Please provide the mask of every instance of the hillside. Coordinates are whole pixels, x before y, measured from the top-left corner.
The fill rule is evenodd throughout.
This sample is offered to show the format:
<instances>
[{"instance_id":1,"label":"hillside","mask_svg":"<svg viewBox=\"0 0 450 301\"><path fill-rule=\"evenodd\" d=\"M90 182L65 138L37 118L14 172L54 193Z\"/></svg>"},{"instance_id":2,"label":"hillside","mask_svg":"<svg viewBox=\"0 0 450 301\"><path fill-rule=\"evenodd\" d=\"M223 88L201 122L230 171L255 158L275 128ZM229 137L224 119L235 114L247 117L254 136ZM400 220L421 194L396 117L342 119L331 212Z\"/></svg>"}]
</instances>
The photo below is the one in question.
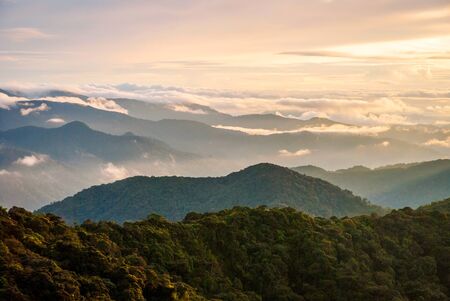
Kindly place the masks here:
<instances>
[{"instance_id":1,"label":"hillside","mask_svg":"<svg viewBox=\"0 0 450 301\"><path fill-rule=\"evenodd\" d=\"M50 212L61 216L67 221L80 223L87 219L96 220L112 220L120 222L141 219L152 213L160 214L172 220L180 220L189 212L207 212L216 211L237 206L244 206L255 207L261 205L265 205L273 207L291 207L314 215L325 216L340 216L366 214L373 212L383 212L381 208L373 206L348 191L344 191L333 185L321 180L301 175L286 168L270 164L258 164L224 177L212 178L164 177L133 177L110 184L91 187L61 201L43 207L38 212Z\"/></svg>"},{"instance_id":2,"label":"hillside","mask_svg":"<svg viewBox=\"0 0 450 301\"><path fill-rule=\"evenodd\" d=\"M440 201L433 202L430 204L425 205L418 208L418 210L428 211L429 212L436 211L444 213L450 213L450 198L448 198L448 199Z\"/></svg>"},{"instance_id":3,"label":"hillside","mask_svg":"<svg viewBox=\"0 0 450 301\"><path fill-rule=\"evenodd\" d=\"M292 168L296 171L302 174L320 178L336 185L344 189L348 189L368 199L374 203L384 206L394 208L399 208L407 206L416 207L430 202L431 201L447 198L450 194L450 160L436 160L432 161L410 164L401 164L373 169L362 167L356 167L334 171L329 171L313 166L307 166Z\"/></svg>"},{"instance_id":4,"label":"hillside","mask_svg":"<svg viewBox=\"0 0 450 301\"><path fill-rule=\"evenodd\" d=\"M449 299L450 285L448 277L450 270L450 215L407 209L399 210L382 217L370 216L336 219L314 218L292 209L270 209L260 207L256 209L236 208L216 213L204 214L190 213L182 222L172 223L154 215L143 221L120 225L106 222L96 223L88 222L75 228L69 227L54 215L35 215L18 208L13 208L8 212L0 208L0 300L7 300L181 300L277 301L364 300L421 300L440 301Z\"/></svg>"},{"instance_id":5,"label":"hillside","mask_svg":"<svg viewBox=\"0 0 450 301\"><path fill-rule=\"evenodd\" d=\"M49 155L54 158L60 160L69 160L78 158L82 156L94 156L101 159L114 162L137 159L158 160L172 160L172 158L185 159L195 156L177 151L176 151L160 140L144 137L137 136L130 133L123 135L113 135L93 130L81 122L75 121L56 128L45 128L29 126L8 130L0 133L0 141L7 144L32 151Z\"/></svg>"}]
</instances>

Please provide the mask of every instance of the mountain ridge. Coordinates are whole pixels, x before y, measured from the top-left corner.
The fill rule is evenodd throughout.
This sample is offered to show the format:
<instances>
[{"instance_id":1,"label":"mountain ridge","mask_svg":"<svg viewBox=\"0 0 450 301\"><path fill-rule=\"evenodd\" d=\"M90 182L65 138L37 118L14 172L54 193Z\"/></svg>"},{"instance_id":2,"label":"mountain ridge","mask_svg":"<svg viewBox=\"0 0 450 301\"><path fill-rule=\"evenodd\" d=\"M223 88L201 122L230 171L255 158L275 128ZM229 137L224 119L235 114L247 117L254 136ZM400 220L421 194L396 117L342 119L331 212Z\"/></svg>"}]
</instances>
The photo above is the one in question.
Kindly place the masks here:
<instances>
[{"instance_id":1,"label":"mountain ridge","mask_svg":"<svg viewBox=\"0 0 450 301\"><path fill-rule=\"evenodd\" d=\"M406 206L415 207L437 200L444 199L450 195L450 159L440 159L438 160L384 166L372 169L365 167L355 167L333 171L329 171L315 167L307 166L302 166L293 168L295 171L312 176L321 178L334 184L342 188L351 190L357 194L363 196L377 204L393 208L397 208Z\"/></svg>"},{"instance_id":2,"label":"mountain ridge","mask_svg":"<svg viewBox=\"0 0 450 301\"><path fill-rule=\"evenodd\" d=\"M336 215L341 216L349 215L368 214L372 212L383 213L383 209L370 204L348 191L344 191L333 185L321 180L299 174L287 168L267 163L261 163L230 174L224 177L191 178L187 177L145 177L141 176L133 177L111 183L91 187L61 201L43 207L37 212L50 212L60 215L70 222L81 222L86 219L99 220L115 220L119 222L141 219L153 212L174 220L179 220L190 211L205 212L216 211L237 206L246 206L255 207L261 205L266 205L274 207L292 207L315 215L328 216Z\"/></svg>"},{"instance_id":3,"label":"mountain ridge","mask_svg":"<svg viewBox=\"0 0 450 301\"><path fill-rule=\"evenodd\" d=\"M175 150L164 142L157 139L138 136L128 133L121 135L114 135L105 133L92 129L84 123L79 121L74 121L55 128L45 128L33 126L27 126L0 132L0 141L18 147L32 151L49 155L57 159L64 160L76 159L84 154L93 155L104 160L113 162L130 160L141 158L145 155L154 159L159 159L170 160L170 156L174 156L181 159L186 158L194 158L194 155Z\"/></svg>"}]
</instances>

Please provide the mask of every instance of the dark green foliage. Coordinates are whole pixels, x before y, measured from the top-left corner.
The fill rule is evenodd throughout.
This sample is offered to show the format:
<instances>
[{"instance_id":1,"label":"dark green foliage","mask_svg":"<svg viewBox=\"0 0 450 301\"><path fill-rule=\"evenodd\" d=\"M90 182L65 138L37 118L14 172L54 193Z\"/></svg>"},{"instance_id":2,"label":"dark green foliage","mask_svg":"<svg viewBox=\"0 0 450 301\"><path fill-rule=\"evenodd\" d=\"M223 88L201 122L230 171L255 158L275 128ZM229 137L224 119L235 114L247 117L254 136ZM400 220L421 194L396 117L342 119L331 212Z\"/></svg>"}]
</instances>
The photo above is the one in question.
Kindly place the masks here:
<instances>
[{"instance_id":1,"label":"dark green foliage","mask_svg":"<svg viewBox=\"0 0 450 301\"><path fill-rule=\"evenodd\" d=\"M157 272L141 255L130 249L120 247L104 234L88 232L86 228L71 228L64 224L60 218L52 215L42 216L35 216L21 208L12 208L8 213L0 207L0 300L126 300L203 300L197 294L193 288L173 278L166 274Z\"/></svg>"},{"instance_id":2,"label":"dark green foliage","mask_svg":"<svg viewBox=\"0 0 450 301\"><path fill-rule=\"evenodd\" d=\"M450 216L446 213L405 208L381 217L375 215L350 218L315 218L289 208L275 209L260 207L253 209L237 207L230 210L205 214L189 213L182 222L170 222L159 216L153 215L142 221L120 225L110 222L89 222L70 228L54 215L34 215L18 208L0 211L0 300L178 300L214 299L251 301L262 300L318 300L381 300L385 301L418 300L434 301L450 300Z\"/></svg>"},{"instance_id":3,"label":"dark green foliage","mask_svg":"<svg viewBox=\"0 0 450 301\"><path fill-rule=\"evenodd\" d=\"M270 164L258 164L224 177L214 178L156 177L136 177L130 178L110 184L92 187L62 201L42 207L39 211L53 213L62 217L67 221L81 223L85 220L111 220L121 222L141 219L152 213L160 214L172 220L181 220L188 212L210 212L240 206L255 207L261 205L267 205L271 207L291 207L318 216L351 216L375 212L380 213L385 212L379 207L373 206L360 198L355 196L349 191L344 191L333 185L319 179L301 175L289 169Z\"/></svg>"}]
</instances>

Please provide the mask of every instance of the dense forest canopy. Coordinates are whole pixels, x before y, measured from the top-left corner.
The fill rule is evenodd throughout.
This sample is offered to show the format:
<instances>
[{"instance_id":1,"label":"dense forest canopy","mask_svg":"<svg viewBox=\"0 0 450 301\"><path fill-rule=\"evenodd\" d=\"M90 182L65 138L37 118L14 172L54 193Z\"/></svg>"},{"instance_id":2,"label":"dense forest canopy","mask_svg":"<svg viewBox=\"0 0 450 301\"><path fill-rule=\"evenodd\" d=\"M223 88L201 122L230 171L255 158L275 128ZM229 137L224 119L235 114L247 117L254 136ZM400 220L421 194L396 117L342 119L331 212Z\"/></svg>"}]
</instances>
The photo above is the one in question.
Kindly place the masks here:
<instances>
[{"instance_id":1,"label":"dense forest canopy","mask_svg":"<svg viewBox=\"0 0 450 301\"><path fill-rule=\"evenodd\" d=\"M141 221L121 225L111 222L87 222L71 228L55 215L33 214L19 208L0 211L0 300L246 300L315 300L448 300L450 296L450 217L447 211L401 209L381 217L376 215L347 218L330 218L312 217L290 208L275 208L259 207L255 209L236 207L222 212L205 214L189 213L182 222L170 222L160 216L152 215Z\"/></svg>"},{"instance_id":2,"label":"dense forest canopy","mask_svg":"<svg viewBox=\"0 0 450 301\"><path fill-rule=\"evenodd\" d=\"M120 222L144 219L150 213L155 213L166 217L171 220L181 220L188 212L212 212L239 206L255 207L261 205L267 205L271 207L291 207L314 215L327 217L334 216L351 216L375 212L380 214L386 212L382 208L373 205L347 191L322 180L302 175L287 168L267 163L261 163L223 177L212 178L170 177L145 177L141 176L129 178L109 184L91 187L61 201L43 207L38 211L53 213L62 217L67 221L81 223L86 219L97 220L110 220Z\"/></svg>"}]
</instances>

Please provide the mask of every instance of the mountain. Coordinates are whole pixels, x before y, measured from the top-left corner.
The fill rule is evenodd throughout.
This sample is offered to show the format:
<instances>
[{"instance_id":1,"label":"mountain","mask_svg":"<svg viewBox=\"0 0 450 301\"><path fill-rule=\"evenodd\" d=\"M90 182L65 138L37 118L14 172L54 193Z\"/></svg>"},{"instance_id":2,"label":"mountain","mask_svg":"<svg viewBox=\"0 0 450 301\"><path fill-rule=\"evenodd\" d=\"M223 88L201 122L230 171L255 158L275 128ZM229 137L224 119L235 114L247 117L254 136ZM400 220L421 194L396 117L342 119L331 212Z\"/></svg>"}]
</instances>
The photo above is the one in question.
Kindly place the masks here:
<instances>
[{"instance_id":1,"label":"mountain","mask_svg":"<svg viewBox=\"0 0 450 301\"><path fill-rule=\"evenodd\" d=\"M270 164L258 164L224 177L210 178L164 177L133 177L110 184L91 187L61 201L45 206L37 211L53 213L61 216L67 221L80 223L87 219L96 220L112 220L120 222L141 219L151 213L160 214L172 220L178 220L184 217L189 211L204 212L215 211L236 206L246 206L255 207L261 205L267 205L273 207L292 207L315 215L326 216L335 215L339 216L363 214L374 212L382 213L381 208L373 206L348 191L344 191L324 181L301 175L286 168Z\"/></svg>"},{"instance_id":2,"label":"mountain","mask_svg":"<svg viewBox=\"0 0 450 301\"><path fill-rule=\"evenodd\" d=\"M294 300L448 300L450 296L450 218L448 214L405 208L380 217L375 215L349 218L315 218L289 208L271 209L264 207L253 209L236 207L230 210L205 214L191 213L181 222L170 222L161 217L153 215L142 221L120 225L109 222L88 222L71 228L54 215L32 214L20 208L0 209L0 300L192 300L281 301Z\"/></svg>"},{"instance_id":3,"label":"mountain","mask_svg":"<svg viewBox=\"0 0 450 301\"><path fill-rule=\"evenodd\" d=\"M297 172L314 177L317 177L334 184L344 189L348 189L368 199L374 203L391 208L399 208L407 206L416 207L430 202L430 201L443 199L450 196L450 160L437 160L433 161L409 164L401 164L372 169L364 167L356 167L334 171L329 171L313 166L305 166L293 168Z\"/></svg>"},{"instance_id":4,"label":"mountain","mask_svg":"<svg viewBox=\"0 0 450 301\"><path fill-rule=\"evenodd\" d=\"M267 161L283 165L296 165L308 163L315 164L322 164L330 168L340 168L344 164L359 164L382 165L408 161L421 161L434 159L442 157L440 153L420 145L416 145L397 140L370 135L357 135L349 133L321 133L305 131L301 132L266 135L250 135L242 132L217 128L204 123L188 120L165 119L157 121L136 118L125 114L72 103L67 103L44 101L18 102L16 106L9 109L0 109L0 130L6 130L26 126L50 127L61 126L53 121L63 122L81 121L93 129L115 135L131 132L139 136L151 137L164 141L176 149L217 159L238 162L240 167L263 161Z\"/></svg>"},{"instance_id":5,"label":"mountain","mask_svg":"<svg viewBox=\"0 0 450 301\"><path fill-rule=\"evenodd\" d=\"M219 124L222 120L226 120L234 117L228 114L222 113L207 106L198 104L185 102L186 103L154 103L131 99L114 98L113 100L119 105L127 110L129 115L136 118L152 120L157 121L163 119L172 119L196 121L208 124Z\"/></svg>"},{"instance_id":6,"label":"mountain","mask_svg":"<svg viewBox=\"0 0 450 301\"><path fill-rule=\"evenodd\" d=\"M174 150L163 142L156 139L137 136L129 133L120 136L108 134L98 131L93 130L81 122L75 121L57 128L44 128L29 126L19 128L0 132L0 142L36 152L49 155L55 159L64 161L78 159L83 156L94 156L106 161L113 162L132 160L138 159L145 160L163 160L184 159L195 156Z\"/></svg>"},{"instance_id":7,"label":"mountain","mask_svg":"<svg viewBox=\"0 0 450 301\"><path fill-rule=\"evenodd\" d=\"M246 115L232 116L232 118L225 119L217 122L213 125L221 124L222 125L240 127L252 129L256 129L277 130L281 131L298 130L305 127L316 127L338 125L343 125L342 123L336 122L329 119L315 117L308 120L302 120L294 118L290 118L281 116L274 114L250 114Z\"/></svg>"},{"instance_id":8,"label":"mountain","mask_svg":"<svg viewBox=\"0 0 450 301\"><path fill-rule=\"evenodd\" d=\"M83 123L79 122L72 122L56 128L45 128L30 126L0 132L0 205L10 207L15 205L34 210L39 208L46 204L62 199L92 185L106 183L132 175L141 174L155 175L160 174L177 174L187 165L191 165L200 160L200 156L175 150L160 140L137 136L131 133L120 135L113 135L93 130Z\"/></svg>"},{"instance_id":9,"label":"mountain","mask_svg":"<svg viewBox=\"0 0 450 301\"><path fill-rule=\"evenodd\" d=\"M119 99L115 98L114 101L122 107L126 109L131 116L143 119L155 120L170 119L188 120L201 122L210 125L219 125L258 129L274 130L276 129L281 131L296 130L303 127L328 126L342 124L325 118L312 118L308 120L300 120L295 118L291 118L269 113L263 114L250 114L234 116L217 111L208 106L191 103L151 103L143 101L131 99Z\"/></svg>"}]
</instances>

